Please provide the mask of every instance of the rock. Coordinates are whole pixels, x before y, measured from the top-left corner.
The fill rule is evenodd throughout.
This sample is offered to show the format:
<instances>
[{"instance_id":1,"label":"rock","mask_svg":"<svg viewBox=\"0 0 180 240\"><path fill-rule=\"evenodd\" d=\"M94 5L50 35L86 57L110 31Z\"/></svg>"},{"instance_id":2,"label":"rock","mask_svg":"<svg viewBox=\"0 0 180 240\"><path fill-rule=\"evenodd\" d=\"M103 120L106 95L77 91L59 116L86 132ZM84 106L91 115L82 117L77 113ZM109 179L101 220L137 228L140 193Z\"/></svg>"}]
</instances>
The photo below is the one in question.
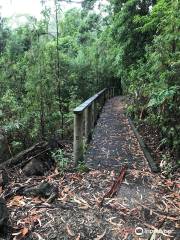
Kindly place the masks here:
<instances>
[{"instance_id":1,"label":"rock","mask_svg":"<svg viewBox=\"0 0 180 240\"><path fill-rule=\"evenodd\" d=\"M0 198L0 233L3 232L5 232L3 231L7 228L8 216L9 218L8 211L5 200L2 198Z\"/></svg>"},{"instance_id":2,"label":"rock","mask_svg":"<svg viewBox=\"0 0 180 240\"><path fill-rule=\"evenodd\" d=\"M47 202L52 202L58 195L58 187L53 185L53 184L48 182L44 182L42 183L37 186L28 188L23 191L23 195L27 196L31 196L35 197L40 196L38 197L48 198L49 201Z\"/></svg>"},{"instance_id":3,"label":"rock","mask_svg":"<svg viewBox=\"0 0 180 240\"><path fill-rule=\"evenodd\" d=\"M22 168L24 169L22 169L25 175L28 176L43 176L45 173L46 172L52 167L54 162L49 158L50 159L33 158Z\"/></svg>"},{"instance_id":4,"label":"rock","mask_svg":"<svg viewBox=\"0 0 180 240\"><path fill-rule=\"evenodd\" d=\"M22 169L25 175L27 176L31 176L35 175L36 176L40 176L44 175L45 171L44 167L43 162L35 158L34 158L29 162L27 163L23 169Z\"/></svg>"},{"instance_id":5,"label":"rock","mask_svg":"<svg viewBox=\"0 0 180 240\"><path fill-rule=\"evenodd\" d=\"M61 148L61 145L58 139L54 137L55 138L51 138L48 142L48 144L52 150L56 149Z\"/></svg>"}]
</instances>

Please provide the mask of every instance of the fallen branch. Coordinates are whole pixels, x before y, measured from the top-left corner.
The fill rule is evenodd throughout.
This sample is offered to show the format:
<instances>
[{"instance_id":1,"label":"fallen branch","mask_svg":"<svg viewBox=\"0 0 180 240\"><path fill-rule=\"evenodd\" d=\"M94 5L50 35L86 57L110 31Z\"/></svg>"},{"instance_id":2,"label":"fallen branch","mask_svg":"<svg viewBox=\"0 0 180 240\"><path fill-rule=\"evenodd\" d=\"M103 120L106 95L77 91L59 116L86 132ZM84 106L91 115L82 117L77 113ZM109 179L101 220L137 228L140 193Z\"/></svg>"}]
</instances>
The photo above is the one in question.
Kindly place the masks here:
<instances>
[{"instance_id":1,"label":"fallen branch","mask_svg":"<svg viewBox=\"0 0 180 240\"><path fill-rule=\"evenodd\" d=\"M50 149L47 142L43 141L42 141L25 150L21 152L17 155L4 162L1 164L0 165L0 169L8 168L19 165L23 166L33 158L38 156L41 155L41 157L46 158L47 158L48 151L50 150Z\"/></svg>"},{"instance_id":2,"label":"fallen branch","mask_svg":"<svg viewBox=\"0 0 180 240\"><path fill-rule=\"evenodd\" d=\"M102 206L103 204L104 199L107 198L111 198L117 193L118 189L122 182L125 176L127 170L127 166L123 166L121 169L119 174L117 178L114 182L111 188L103 197L99 204L99 206Z\"/></svg>"}]
</instances>

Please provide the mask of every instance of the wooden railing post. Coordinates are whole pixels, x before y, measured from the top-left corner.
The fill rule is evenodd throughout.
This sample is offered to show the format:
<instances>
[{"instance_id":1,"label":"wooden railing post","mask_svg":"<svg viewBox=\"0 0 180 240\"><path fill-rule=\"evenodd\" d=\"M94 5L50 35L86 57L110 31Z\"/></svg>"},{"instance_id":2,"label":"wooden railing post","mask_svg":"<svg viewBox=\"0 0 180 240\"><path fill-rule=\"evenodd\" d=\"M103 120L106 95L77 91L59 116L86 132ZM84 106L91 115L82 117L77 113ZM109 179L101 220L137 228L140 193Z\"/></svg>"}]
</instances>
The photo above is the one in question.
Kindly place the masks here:
<instances>
[{"instance_id":1,"label":"wooden railing post","mask_svg":"<svg viewBox=\"0 0 180 240\"><path fill-rule=\"evenodd\" d=\"M91 138L92 122L92 105L91 105L85 109L85 133L86 143L90 143L89 142Z\"/></svg>"},{"instance_id":2,"label":"wooden railing post","mask_svg":"<svg viewBox=\"0 0 180 240\"><path fill-rule=\"evenodd\" d=\"M106 100L106 90L103 94L103 106L105 104Z\"/></svg>"},{"instance_id":3,"label":"wooden railing post","mask_svg":"<svg viewBox=\"0 0 180 240\"><path fill-rule=\"evenodd\" d=\"M106 93L106 100L110 99L109 98L109 92L107 88Z\"/></svg>"},{"instance_id":4,"label":"wooden railing post","mask_svg":"<svg viewBox=\"0 0 180 240\"><path fill-rule=\"evenodd\" d=\"M94 101L92 105L92 127L94 127L96 122L97 116L96 103L96 101Z\"/></svg>"},{"instance_id":5,"label":"wooden railing post","mask_svg":"<svg viewBox=\"0 0 180 240\"><path fill-rule=\"evenodd\" d=\"M83 160L84 152L83 134L84 126L84 115L85 117L85 132L86 144L90 141L92 133L92 129L94 126L96 122L101 110L103 107L106 100L110 98L112 94L110 93L112 92L110 88L106 88L104 89L93 96L74 109L74 144L73 148L74 152L74 161L75 165L77 165L79 161Z\"/></svg>"},{"instance_id":6,"label":"wooden railing post","mask_svg":"<svg viewBox=\"0 0 180 240\"><path fill-rule=\"evenodd\" d=\"M112 98L111 97L111 92L109 87L108 89L108 99Z\"/></svg>"},{"instance_id":7,"label":"wooden railing post","mask_svg":"<svg viewBox=\"0 0 180 240\"><path fill-rule=\"evenodd\" d=\"M115 88L113 86L113 98L115 95Z\"/></svg>"},{"instance_id":8,"label":"wooden railing post","mask_svg":"<svg viewBox=\"0 0 180 240\"><path fill-rule=\"evenodd\" d=\"M97 98L94 102L94 109L95 121L96 124L98 117L98 113L99 105L98 100Z\"/></svg>"},{"instance_id":9,"label":"wooden railing post","mask_svg":"<svg viewBox=\"0 0 180 240\"><path fill-rule=\"evenodd\" d=\"M83 152L84 154L83 145L83 112L79 113L75 113L74 116L74 150L73 148L74 152L74 160L76 166L78 163L78 161L83 160Z\"/></svg>"},{"instance_id":10,"label":"wooden railing post","mask_svg":"<svg viewBox=\"0 0 180 240\"><path fill-rule=\"evenodd\" d=\"M103 101L103 95L101 95L100 98L100 113L103 107L104 102Z\"/></svg>"}]
</instances>

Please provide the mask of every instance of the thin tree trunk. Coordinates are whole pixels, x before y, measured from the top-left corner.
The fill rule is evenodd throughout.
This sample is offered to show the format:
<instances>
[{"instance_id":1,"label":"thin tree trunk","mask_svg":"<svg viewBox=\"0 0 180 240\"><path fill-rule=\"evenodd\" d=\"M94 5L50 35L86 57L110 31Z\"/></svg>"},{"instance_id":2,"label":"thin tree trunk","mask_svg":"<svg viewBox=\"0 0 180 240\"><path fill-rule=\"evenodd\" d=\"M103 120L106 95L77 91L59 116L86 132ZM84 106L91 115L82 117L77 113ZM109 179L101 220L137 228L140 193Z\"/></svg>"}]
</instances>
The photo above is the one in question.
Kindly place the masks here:
<instances>
[{"instance_id":1,"label":"thin tree trunk","mask_svg":"<svg viewBox=\"0 0 180 240\"><path fill-rule=\"evenodd\" d=\"M62 88L61 90L60 74L60 64L59 51L58 46L59 48L59 34L58 17L57 0L55 0L55 13L56 17L55 15L56 21L56 49L57 65L57 76L58 88L57 92L58 92L59 110L59 111L61 115L61 119L60 123L61 123L60 125L62 129L62 132L61 137L63 138L64 123L63 116L62 101L61 96L61 92Z\"/></svg>"},{"instance_id":2,"label":"thin tree trunk","mask_svg":"<svg viewBox=\"0 0 180 240\"><path fill-rule=\"evenodd\" d=\"M40 93L40 124L41 138L44 139L45 137L45 121L44 106L43 96L42 91L43 87L42 82L42 63L39 55L39 70L40 86L41 86ZM40 48L39 34L39 32L38 35L38 40L39 50ZM40 51L39 54L40 56Z\"/></svg>"}]
</instances>

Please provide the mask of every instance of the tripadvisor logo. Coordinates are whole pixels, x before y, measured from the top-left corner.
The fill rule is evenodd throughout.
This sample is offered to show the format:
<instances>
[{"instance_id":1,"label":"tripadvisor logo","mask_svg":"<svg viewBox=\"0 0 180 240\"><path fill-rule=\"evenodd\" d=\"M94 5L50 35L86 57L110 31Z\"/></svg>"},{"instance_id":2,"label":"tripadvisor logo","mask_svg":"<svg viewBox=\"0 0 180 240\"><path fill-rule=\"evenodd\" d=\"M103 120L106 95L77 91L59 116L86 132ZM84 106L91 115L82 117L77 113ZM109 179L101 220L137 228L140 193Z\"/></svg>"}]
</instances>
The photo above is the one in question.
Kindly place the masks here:
<instances>
[{"instance_id":1,"label":"tripadvisor logo","mask_svg":"<svg viewBox=\"0 0 180 240\"><path fill-rule=\"evenodd\" d=\"M143 228L139 227L136 227L135 229L135 233L138 237L139 236L143 235L144 231Z\"/></svg>"},{"instance_id":2,"label":"tripadvisor logo","mask_svg":"<svg viewBox=\"0 0 180 240\"><path fill-rule=\"evenodd\" d=\"M163 234L164 236L173 237L169 235L172 234L172 230L168 230L156 229L152 230L146 229L141 228L143 227L136 227L135 230L135 234L138 236L142 236L144 234L150 234L148 233L156 235L157 234Z\"/></svg>"}]
</instances>

